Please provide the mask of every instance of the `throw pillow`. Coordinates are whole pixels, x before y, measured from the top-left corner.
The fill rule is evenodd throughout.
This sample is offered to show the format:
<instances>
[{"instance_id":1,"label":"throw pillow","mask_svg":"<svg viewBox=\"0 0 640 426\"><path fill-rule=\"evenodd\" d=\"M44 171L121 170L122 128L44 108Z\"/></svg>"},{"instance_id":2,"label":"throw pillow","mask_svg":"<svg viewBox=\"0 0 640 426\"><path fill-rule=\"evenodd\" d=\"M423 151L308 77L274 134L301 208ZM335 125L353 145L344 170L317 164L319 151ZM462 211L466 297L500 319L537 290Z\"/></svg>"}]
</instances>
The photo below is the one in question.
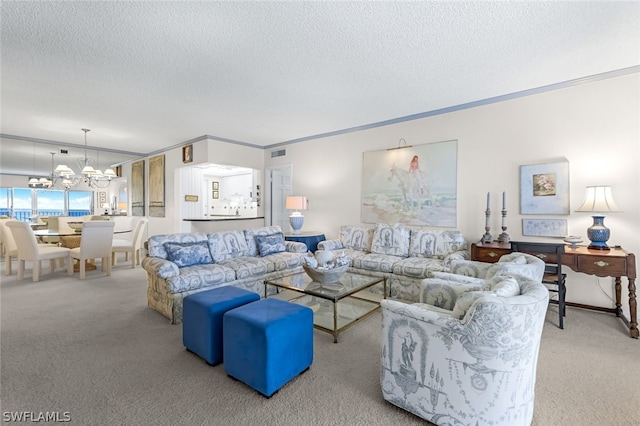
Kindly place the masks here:
<instances>
[{"instance_id":1,"label":"throw pillow","mask_svg":"<svg viewBox=\"0 0 640 426\"><path fill-rule=\"evenodd\" d=\"M499 260L498 262L509 263L520 265L524 265L527 264L527 260L524 255L510 256L506 255L508 256L502 256Z\"/></svg>"},{"instance_id":2,"label":"throw pillow","mask_svg":"<svg viewBox=\"0 0 640 426\"><path fill-rule=\"evenodd\" d=\"M176 264L179 268L201 264L213 263L208 244L205 240L200 242L181 243L173 242L168 242L164 243L164 247L167 253L168 260Z\"/></svg>"},{"instance_id":3,"label":"throw pillow","mask_svg":"<svg viewBox=\"0 0 640 426\"><path fill-rule=\"evenodd\" d=\"M486 281L482 289L490 291L494 294L499 297L512 297L516 296L520 294L520 289L519 285L517 281L514 277L510 276L498 276Z\"/></svg>"},{"instance_id":4,"label":"throw pillow","mask_svg":"<svg viewBox=\"0 0 640 426\"><path fill-rule=\"evenodd\" d=\"M345 225L341 227L340 234L340 240L344 248L369 252L371 251L371 239L373 230L362 227L352 226Z\"/></svg>"},{"instance_id":5,"label":"throw pillow","mask_svg":"<svg viewBox=\"0 0 640 426\"><path fill-rule=\"evenodd\" d=\"M371 252L377 254L393 255L395 256L408 257L409 253L409 246L410 232L402 224L399 223L395 224L377 224L374 231Z\"/></svg>"},{"instance_id":6,"label":"throw pillow","mask_svg":"<svg viewBox=\"0 0 640 426\"><path fill-rule=\"evenodd\" d=\"M256 235L255 237L258 248L258 254L262 257L272 254L285 252L286 250L284 235L281 231L276 233L267 235Z\"/></svg>"},{"instance_id":7,"label":"throw pillow","mask_svg":"<svg viewBox=\"0 0 640 426\"><path fill-rule=\"evenodd\" d=\"M462 320L468 311L475 301L487 295L487 292L483 291L470 291L462 294L458 297L451 313L452 317Z\"/></svg>"}]
</instances>

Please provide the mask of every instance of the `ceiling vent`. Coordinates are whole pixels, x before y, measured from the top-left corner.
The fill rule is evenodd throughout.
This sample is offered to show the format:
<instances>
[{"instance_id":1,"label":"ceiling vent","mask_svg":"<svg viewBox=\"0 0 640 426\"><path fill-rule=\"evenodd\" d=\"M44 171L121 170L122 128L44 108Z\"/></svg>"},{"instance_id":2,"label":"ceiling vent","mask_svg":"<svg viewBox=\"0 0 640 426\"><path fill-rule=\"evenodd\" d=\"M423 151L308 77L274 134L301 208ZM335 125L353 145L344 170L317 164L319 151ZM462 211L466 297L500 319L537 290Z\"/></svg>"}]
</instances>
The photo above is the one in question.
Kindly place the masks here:
<instances>
[{"instance_id":1,"label":"ceiling vent","mask_svg":"<svg viewBox=\"0 0 640 426\"><path fill-rule=\"evenodd\" d=\"M283 150L273 151L271 153L271 158L279 157L287 155L286 154L286 149L281 149Z\"/></svg>"},{"instance_id":2,"label":"ceiling vent","mask_svg":"<svg viewBox=\"0 0 640 426\"><path fill-rule=\"evenodd\" d=\"M60 152L60 154L68 154L68 150L66 149L62 149L61 147Z\"/></svg>"}]
</instances>

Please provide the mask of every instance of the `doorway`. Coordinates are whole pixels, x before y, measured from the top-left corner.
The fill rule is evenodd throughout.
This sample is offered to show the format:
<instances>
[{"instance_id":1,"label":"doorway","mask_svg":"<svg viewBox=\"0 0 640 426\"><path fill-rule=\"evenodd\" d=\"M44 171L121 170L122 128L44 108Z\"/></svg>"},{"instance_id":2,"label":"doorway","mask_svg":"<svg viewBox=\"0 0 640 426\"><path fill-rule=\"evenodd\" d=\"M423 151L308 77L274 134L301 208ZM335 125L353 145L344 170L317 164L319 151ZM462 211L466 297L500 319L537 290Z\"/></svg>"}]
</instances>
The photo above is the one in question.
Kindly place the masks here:
<instances>
[{"instance_id":1,"label":"doorway","mask_svg":"<svg viewBox=\"0 0 640 426\"><path fill-rule=\"evenodd\" d=\"M292 167L290 163L283 165L273 166L265 168L265 198L268 204L265 207L265 224L269 226L275 225L280 226L284 233L289 233L290 231L288 216L285 206L286 197L292 193Z\"/></svg>"}]
</instances>

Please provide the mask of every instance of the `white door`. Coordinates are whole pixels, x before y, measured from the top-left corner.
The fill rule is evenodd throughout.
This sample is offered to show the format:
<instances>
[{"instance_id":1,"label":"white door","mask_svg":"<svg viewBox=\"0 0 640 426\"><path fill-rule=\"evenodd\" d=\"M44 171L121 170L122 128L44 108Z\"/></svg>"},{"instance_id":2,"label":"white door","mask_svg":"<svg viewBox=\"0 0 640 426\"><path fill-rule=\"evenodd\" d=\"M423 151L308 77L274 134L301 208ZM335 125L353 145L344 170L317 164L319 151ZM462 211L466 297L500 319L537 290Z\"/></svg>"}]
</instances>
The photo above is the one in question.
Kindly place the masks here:
<instances>
[{"instance_id":1,"label":"white door","mask_svg":"<svg viewBox=\"0 0 640 426\"><path fill-rule=\"evenodd\" d=\"M286 233L291 232L288 217L288 213L285 207L286 197L292 193L292 186L291 165L284 165L266 169L266 181L268 182L267 189L268 193L266 195L270 203L265 209L266 217L266 223L269 225L278 225Z\"/></svg>"}]
</instances>

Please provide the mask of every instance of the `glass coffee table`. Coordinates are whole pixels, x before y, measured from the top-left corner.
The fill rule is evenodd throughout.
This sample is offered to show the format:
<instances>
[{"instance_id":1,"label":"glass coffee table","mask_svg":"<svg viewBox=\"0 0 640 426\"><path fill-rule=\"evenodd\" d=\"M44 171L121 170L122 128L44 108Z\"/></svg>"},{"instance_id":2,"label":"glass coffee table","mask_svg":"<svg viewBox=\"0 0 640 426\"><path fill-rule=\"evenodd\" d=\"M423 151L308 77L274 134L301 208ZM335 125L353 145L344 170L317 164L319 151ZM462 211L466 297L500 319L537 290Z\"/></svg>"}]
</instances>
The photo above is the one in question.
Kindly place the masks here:
<instances>
[{"instance_id":1,"label":"glass coffee table","mask_svg":"<svg viewBox=\"0 0 640 426\"><path fill-rule=\"evenodd\" d=\"M338 335L359 321L367 317L380 308L380 302L387 294L386 282L384 278L374 277L348 272L343 275L337 283L331 284L322 284L314 281L304 272L265 281L265 298L269 286L275 286L278 292L270 297L276 297L310 307L314 312L314 327L322 331L332 334L334 338L334 343L338 343ZM374 293L370 291L375 284L383 284L383 294Z\"/></svg>"}]
</instances>

